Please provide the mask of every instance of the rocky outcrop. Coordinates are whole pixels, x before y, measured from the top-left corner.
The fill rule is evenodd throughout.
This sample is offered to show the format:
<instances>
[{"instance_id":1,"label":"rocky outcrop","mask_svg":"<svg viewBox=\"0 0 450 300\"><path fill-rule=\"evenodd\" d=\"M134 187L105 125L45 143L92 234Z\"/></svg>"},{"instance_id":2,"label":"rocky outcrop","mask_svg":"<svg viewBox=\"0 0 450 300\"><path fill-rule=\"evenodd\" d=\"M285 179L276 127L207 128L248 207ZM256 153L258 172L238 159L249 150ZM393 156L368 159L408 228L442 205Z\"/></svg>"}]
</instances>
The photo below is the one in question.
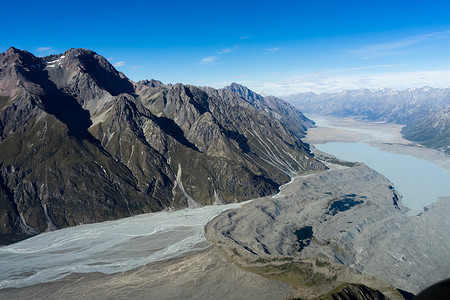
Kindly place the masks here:
<instances>
[{"instance_id":1,"label":"rocky outcrop","mask_svg":"<svg viewBox=\"0 0 450 300\"><path fill-rule=\"evenodd\" d=\"M348 283L325 295L319 297L316 299L327 300L350 300L354 299L363 300L385 300L389 299L379 291L368 287L364 285L360 284L352 284Z\"/></svg>"},{"instance_id":2,"label":"rocky outcrop","mask_svg":"<svg viewBox=\"0 0 450 300\"><path fill-rule=\"evenodd\" d=\"M38 233L83 223L97 222L165 209L240 201L273 193L294 174L312 169L325 169L323 165L311 156L307 145L299 139L300 133L292 131L289 124L260 107L250 104L238 94L210 89L208 93L199 88L180 84L166 85L154 80L135 83L119 72L104 58L92 51L84 49L71 49L62 54L39 58L28 52L12 48L0 55L0 199L1 243L8 243Z\"/></svg>"}]
</instances>

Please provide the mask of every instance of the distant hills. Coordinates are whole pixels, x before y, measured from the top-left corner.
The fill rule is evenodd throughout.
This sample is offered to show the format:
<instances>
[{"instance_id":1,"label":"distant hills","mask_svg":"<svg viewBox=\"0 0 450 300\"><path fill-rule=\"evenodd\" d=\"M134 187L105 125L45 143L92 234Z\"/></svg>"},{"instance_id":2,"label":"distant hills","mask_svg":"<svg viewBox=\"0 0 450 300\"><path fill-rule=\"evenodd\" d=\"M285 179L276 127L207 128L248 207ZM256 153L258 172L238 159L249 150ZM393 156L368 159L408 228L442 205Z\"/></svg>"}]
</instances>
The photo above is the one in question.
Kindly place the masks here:
<instances>
[{"instance_id":1,"label":"distant hills","mask_svg":"<svg viewBox=\"0 0 450 300\"><path fill-rule=\"evenodd\" d=\"M365 89L344 91L339 93L326 93L322 94L304 93L289 96L284 98L305 113L347 117L351 116L373 121L383 121L406 125L402 132L405 138L450 154L450 123L449 119L450 99L450 88L442 89L424 87L419 89L410 89L401 91L390 89L383 89L373 90Z\"/></svg>"},{"instance_id":2,"label":"distant hills","mask_svg":"<svg viewBox=\"0 0 450 300\"><path fill-rule=\"evenodd\" d=\"M450 154L450 106L445 107L447 108L429 113L428 115L412 122L402 129L402 133L405 138L422 144L425 146L438 149Z\"/></svg>"},{"instance_id":3,"label":"distant hills","mask_svg":"<svg viewBox=\"0 0 450 300\"><path fill-rule=\"evenodd\" d=\"M291 105L276 97L263 97L237 84L221 89L176 84L167 85L155 80L134 82L118 71L103 57L92 51L84 49L70 49L62 54L42 57L12 47L0 55L0 244L10 243L41 232L81 224L114 219L172 208L192 207L208 204L221 204L244 200L273 193L295 173L326 168L310 155L309 147L301 141L307 128L313 126L313 122Z\"/></svg>"}]
</instances>

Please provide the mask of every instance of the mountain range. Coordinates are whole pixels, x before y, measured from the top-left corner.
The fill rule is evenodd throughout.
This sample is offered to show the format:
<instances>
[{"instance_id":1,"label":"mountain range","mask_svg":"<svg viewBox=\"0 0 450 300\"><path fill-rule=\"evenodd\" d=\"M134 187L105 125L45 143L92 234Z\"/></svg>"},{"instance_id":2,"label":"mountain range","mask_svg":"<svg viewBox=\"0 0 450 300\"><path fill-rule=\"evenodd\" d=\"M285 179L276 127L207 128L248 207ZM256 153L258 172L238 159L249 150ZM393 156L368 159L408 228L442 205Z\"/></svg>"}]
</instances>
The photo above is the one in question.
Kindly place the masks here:
<instances>
[{"instance_id":1,"label":"mountain range","mask_svg":"<svg viewBox=\"0 0 450 300\"><path fill-rule=\"evenodd\" d=\"M297 172L327 169L311 155L308 145L302 142L307 128L315 125L291 104L275 97L263 97L240 85L234 83L223 89L178 84L166 85L156 80L132 81L116 69L101 55L87 49L71 49L61 54L42 57L12 47L0 55L0 244L8 244L42 232L87 223L99 222L168 209L236 202L274 193Z\"/></svg>"},{"instance_id":2,"label":"mountain range","mask_svg":"<svg viewBox=\"0 0 450 300\"><path fill-rule=\"evenodd\" d=\"M450 154L450 124L448 112L450 108L450 88L441 89L428 87L414 88L406 90L381 89L375 90L364 89L356 90L349 90L338 93L325 93L321 94L309 93L302 93L288 96L285 99L303 112L311 114L330 115L344 117L355 117L372 121L383 121L405 125L402 132L405 138Z\"/></svg>"}]
</instances>

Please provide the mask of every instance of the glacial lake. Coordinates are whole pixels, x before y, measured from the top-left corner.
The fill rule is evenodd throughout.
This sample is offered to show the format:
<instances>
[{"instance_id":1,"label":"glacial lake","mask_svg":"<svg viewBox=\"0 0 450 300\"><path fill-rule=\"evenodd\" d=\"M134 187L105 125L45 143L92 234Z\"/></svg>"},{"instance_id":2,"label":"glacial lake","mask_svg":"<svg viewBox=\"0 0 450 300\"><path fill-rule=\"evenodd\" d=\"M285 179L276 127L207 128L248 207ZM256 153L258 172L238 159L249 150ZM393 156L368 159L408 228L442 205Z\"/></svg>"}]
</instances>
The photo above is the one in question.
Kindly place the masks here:
<instances>
[{"instance_id":1,"label":"glacial lake","mask_svg":"<svg viewBox=\"0 0 450 300\"><path fill-rule=\"evenodd\" d=\"M396 189L403 196L402 203L416 213L421 211L424 207L429 205L436 201L438 197L445 196L450 196L450 173L441 167L430 162L410 156L383 151L373 146L363 143L330 142L323 144L315 144L314 146L321 151L331 154L341 159L355 162L357 161L362 162L384 175L387 179L391 181Z\"/></svg>"}]
</instances>

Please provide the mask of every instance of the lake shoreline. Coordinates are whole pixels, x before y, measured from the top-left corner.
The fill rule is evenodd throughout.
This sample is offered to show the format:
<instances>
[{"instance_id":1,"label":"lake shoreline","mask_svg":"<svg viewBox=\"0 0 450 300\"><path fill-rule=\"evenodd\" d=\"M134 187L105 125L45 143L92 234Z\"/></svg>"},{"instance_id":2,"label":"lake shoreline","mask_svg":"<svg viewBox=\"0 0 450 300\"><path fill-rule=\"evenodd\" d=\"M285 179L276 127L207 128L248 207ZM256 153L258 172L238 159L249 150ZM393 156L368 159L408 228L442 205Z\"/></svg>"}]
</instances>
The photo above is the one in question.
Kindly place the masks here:
<instances>
[{"instance_id":1,"label":"lake shoreline","mask_svg":"<svg viewBox=\"0 0 450 300\"><path fill-rule=\"evenodd\" d=\"M402 125L364 121L353 118L342 118L323 116L313 116L318 126L309 130L305 141L311 144L311 149L317 158L334 163L336 159L331 158L327 155L351 162L363 162L388 178L403 197L403 204L411 209L408 214L415 215L421 212L423 208L434 202L439 198L450 196L450 190L447 183L450 178L450 157L444 153L408 141L401 136Z\"/></svg>"},{"instance_id":2,"label":"lake shoreline","mask_svg":"<svg viewBox=\"0 0 450 300\"><path fill-rule=\"evenodd\" d=\"M317 144L322 144L330 142L362 142L388 152L406 155L414 157L431 162L443 168L450 173L450 156L437 150L425 147L402 137L401 130L405 125L366 121L351 117L341 117L314 115L307 116L314 120L318 127L308 129L307 136L303 139L306 143L314 145ZM383 132L383 134L375 133L375 131Z\"/></svg>"}]
</instances>

